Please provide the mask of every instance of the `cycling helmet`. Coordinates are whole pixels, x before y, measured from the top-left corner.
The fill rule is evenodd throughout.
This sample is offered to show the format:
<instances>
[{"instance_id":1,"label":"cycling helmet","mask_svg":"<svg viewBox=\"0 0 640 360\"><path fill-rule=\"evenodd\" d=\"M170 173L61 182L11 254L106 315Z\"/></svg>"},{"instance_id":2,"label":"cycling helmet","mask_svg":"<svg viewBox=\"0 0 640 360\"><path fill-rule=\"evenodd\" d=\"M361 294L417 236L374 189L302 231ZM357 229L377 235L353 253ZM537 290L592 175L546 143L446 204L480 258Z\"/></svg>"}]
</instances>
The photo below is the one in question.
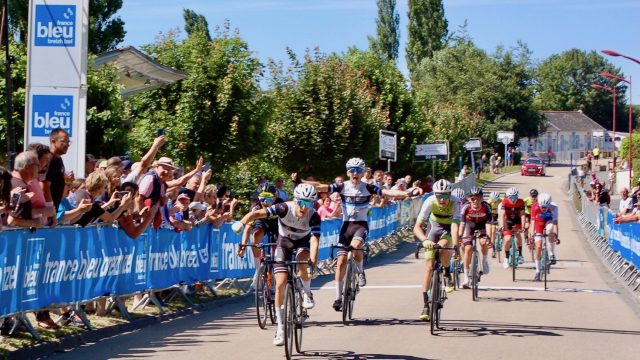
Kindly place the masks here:
<instances>
[{"instance_id":1,"label":"cycling helmet","mask_svg":"<svg viewBox=\"0 0 640 360\"><path fill-rule=\"evenodd\" d=\"M541 207L547 207L551 204L552 200L552 198L550 194L546 193L543 193L539 195L538 202Z\"/></svg>"},{"instance_id":2,"label":"cycling helmet","mask_svg":"<svg viewBox=\"0 0 640 360\"><path fill-rule=\"evenodd\" d=\"M261 184L258 189L259 189L259 193L269 193L273 195L274 195L277 193L277 189L274 185L267 182Z\"/></svg>"},{"instance_id":3,"label":"cycling helmet","mask_svg":"<svg viewBox=\"0 0 640 360\"><path fill-rule=\"evenodd\" d=\"M315 187L311 185L306 183L302 183L297 186L294 190L294 197L297 199L302 200L313 201L317 200L317 195Z\"/></svg>"},{"instance_id":4,"label":"cycling helmet","mask_svg":"<svg viewBox=\"0 0 640 360\"><path fill-rule=\"evenodd\" d=\"M444 179L440 179L433 184L433 192L436 193L451 193L452 189L451 183L448 181Z\"/></svg>"},{"instance_id":5,"label":"cycling helmet","mask_svg":"<svg viewBox=\"0 0 640 360\"><path fill-rule=\"evenodd\" d=\"M519 193L516 187L512 187L507 190L506 195L508 197L514 196L518 196L519 194Z\"/></svg>"},{"instance_id":6,"label":"cycling helmet","mask_svg":"<svg viewBox=\"0 0 640 360\"><path fill-rule=\"evenodd\" d=\"M348 170L352 168L359 168L363 170L364 171L366 166L365 161L360 158L359 158L355 157L357 158L352 158L347 161L346 165L346 169Z\"/></svg>"},{"instance_id":7,"label":"cycling helmet","mask_svg":"<svg viewBox=\"0 0 640 360\"><path fill-rule=\"evenodd\" d=\"M538 192L537 189L531 189L529 193L531 195L529 196L536 197L538 196Z\"/></svg>"},{"instance_id":8,"label":"cycling helmet","mask_svg":"<svg viewBox=\"0 0 640 360\"><path fill-rule=\"evenodd\" d=\"M498 192L494 191L490 193L490 199L493 201L498 201L500 197L500 194Z\"/></svg>"},{"instance_id":9,"label":"cycling helmet","mask_svg":"<svg viewBox=\"0 0 640 360\"><path fill-rule=\"evenodd\" d=\"M481 188L479 187L474 187L476 186L472 187L470 191L467 195L470 196L482 196L483 192Z\"/></svg>"},{"instance_id":10,"label":"cycling helmet","mask_svg":"<svg viewBox=\"0 0 640 360\"><path fill-rule=\"evenodd\" d=\"M459 188L456 188L452 190L452 195L460 199L463 199L465 196L465 192L463 189Z\"/></svg>"}]
</instances>

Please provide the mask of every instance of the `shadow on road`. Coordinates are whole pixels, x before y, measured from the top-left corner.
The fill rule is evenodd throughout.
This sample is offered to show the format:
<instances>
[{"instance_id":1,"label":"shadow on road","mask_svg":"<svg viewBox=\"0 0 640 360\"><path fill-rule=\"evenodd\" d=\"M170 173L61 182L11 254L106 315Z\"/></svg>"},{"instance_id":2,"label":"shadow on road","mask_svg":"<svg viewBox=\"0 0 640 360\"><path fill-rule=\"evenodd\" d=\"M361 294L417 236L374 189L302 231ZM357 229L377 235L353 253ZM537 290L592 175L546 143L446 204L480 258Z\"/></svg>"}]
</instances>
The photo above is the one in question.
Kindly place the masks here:
<instances>
[{"instance_id":1,"label":"shadow on road","mask_svg":"<svg viewBox=\"0 0 640 360\"><path fill-rule=\"evenodd\" d=\"M636 336L640 335L640 331L576 327L554 326L531 325L510 323L504 323L490 322L478 320L457 320L453 321L443 321L441 324L443 330L436 333L436 336L449 337L479 337L491 335L496 336L510 336L514 337L537 336L564 336L560 332L594 333L601 334L628 335Z\"/></svg>"},{"instance_id":2,"label":"shadow on road","mask_svg":"<svg viewBox=\"0 0 640 360\"><path fill-rule=\"evenodd\" d=\"M336 360L341 359L364 360L387 359L395 359L418 360L426 360L429 358L417 357L408 355L390 354L357 354L351 351L333 350L334 351L320 350L306 350L302 354L293 356L292 358L301 360L306 359L327 359Z\"/></svg>"},{"instance_id":3,"label":"shadow on road","mask_svg":"<svg viewBox=\"0 0 640 360\"><path fill-rule=\"evenodd\" d=\"M538 303L536 302L553 303L561 303L565 301L553 299L533 298L525 298L503 297L480 297L479 300L481 302L485 301L490 302L531 302Z\"/></svg>"},{"instance_id":4,"label":"shadow on road","mask_svg":"<svg viewBox=\"0 0 640 360\"><path fill-rule=\"evenodd\" d=\"M348 325L343 325L342 320L330 321L313 321L309 323L309 326L327 327L338 326L381 326L404 325L420 325L425 323L419 320L403 319L394 318L380 319L357 319L349 320Z\"/></svg>"}]
</instances>

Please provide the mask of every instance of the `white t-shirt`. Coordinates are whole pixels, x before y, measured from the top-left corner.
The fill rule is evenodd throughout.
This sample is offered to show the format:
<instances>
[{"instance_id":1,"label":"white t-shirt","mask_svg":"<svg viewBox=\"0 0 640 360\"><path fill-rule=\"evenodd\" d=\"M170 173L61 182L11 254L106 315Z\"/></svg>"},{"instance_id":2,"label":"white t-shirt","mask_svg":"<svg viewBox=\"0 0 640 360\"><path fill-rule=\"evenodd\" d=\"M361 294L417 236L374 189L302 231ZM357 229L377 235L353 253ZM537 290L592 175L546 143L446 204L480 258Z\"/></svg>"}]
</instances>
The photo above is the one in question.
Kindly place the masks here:
<instances>
[{"instance_id":1,"label":"white t-shirt","mask_svg":"<svg viewBox=\"0 0 640 360\"><path fill-rule=\"evenodd\" d=\"M627 199L625 200L621 199L619 205L619 212L625 211L626 209L629 214L633 210L632 199L631 197L627 197Z\"/></svg>"}]
</instances>

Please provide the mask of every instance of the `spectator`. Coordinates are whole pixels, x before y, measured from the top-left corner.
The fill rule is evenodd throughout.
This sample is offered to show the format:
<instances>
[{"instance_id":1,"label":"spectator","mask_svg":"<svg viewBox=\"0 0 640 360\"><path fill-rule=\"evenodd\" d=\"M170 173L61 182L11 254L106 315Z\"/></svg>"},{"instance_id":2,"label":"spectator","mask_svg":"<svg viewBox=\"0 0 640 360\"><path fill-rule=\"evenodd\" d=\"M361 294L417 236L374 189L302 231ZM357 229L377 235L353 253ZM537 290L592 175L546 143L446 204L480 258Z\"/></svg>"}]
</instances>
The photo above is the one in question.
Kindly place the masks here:
<instances>
[{"instance_id":1,"label":"spectator","mask_svg":"<svg viewBox=\"0 0 640 360\"><path fill-rule=\"evenodd\" d=\"M402 179L398 179L395 184L395 185L391 188L395 190L406 191L407 187L407 184L404 178L400 178Z\"/></svg>"},{"instance_id":2,"label":"spectator","mask_svg":"<svg viewBox=\"0 0 640 360\"><path fill-rule=\"evenodd\" d=\"M610 203L610 196L608 192L599 181L594 186L594 202L600 205L601 206L609 207Z\"/></svg>"},{"instance_id":3,"label":"spectator","mask_svg":"<svg viewBox=\"0 0 640 360\"><path fill-rule=\"evenodd\" d=\"M191 202L189 205L190 214L189 219L194 225L198 225L203 224L208 222L206 218L206 213L208 206L203 202Z\"/></svg>"},{"instance_id":4,"label":"spectator","mask_svg":"<svg viewBox=\"0 0 640 360\"><path fill-rule=\"evenodd\" d=\"M133 206L122 213L118 220L119 225L128 236L134 239L144 232L151 223L159 208L160 204L156 203L150 207L147 206L141 209L135 209L135 205L140 202L133 201ZM138 191L138 185L131 182L126 182L121 185L121 191L127 192L131 194L131 198L134 199L139 196Z\"/></svg>"},{"instance_id":5,"label":"spectator","mask_svg":"<svg viewBox=\"0 0 640 360\"><path fill-rule=\"evenodd\" d=\"M329 217L333 210L330 205L331 205L331 201L330 197L326 197L322 199L322 204L317 211L322 220Z\"/></svg>"},{"instance_id":6,"label":"spectator","mask_svg":"<svg viewBox=\"0 0 640 360\"><path fill-rule=\"evenodd\" d=\"M51 153L48 146L38 143L32 143L27 148L28 151L33 151L37 154L39 162L39 170L37 178L32 179L28 184L28 191L33 193L33 197L31 199L32 211L32 215L48 218L52 227L55 227L56 223L55 214L56 216L56 210L54 207L53 202L47 202L44 194L42 181L45 179L51 158Z\"/></svg>"},{"instance_id":7,"label":"spectator","mask_svg":"<svg viewBox=\"0 0 640 360\"><path fill-rule=\"evenodd\" d=\"M373 175L373 179L372 184L382 188L384 184L383 180L384 178L384 174L382 170L376 170Z\"/></svg>"},{"instance_id":8,"label":"spectator","mask_svg":"<svg viewBox=\"0 0 640 360\"><path fill-rule=\"evenodd\" d=\"M481 173L485 170L484 165L485 165L487 161L487 157L486 153L483 153L481 159L480 157L479 168L479 173Z\"/></svg>"},{"instance_id":9,"label":"spectator","mask_svg":"<svg viewBox=\"0 0 640 360\"><path fill-rule=\"evenodd\" d=\"M123 166L123 160L119 156L115 156L110 158L107 160L107 167L112 166L116 166L122 170Z\"/></svg>"},{"instance_id":10,"label":"spectator","mask_svg":"<svg viewBox=\"0 0 640 360\"><path fill-rule=\"evenodd\" d=\"M331 206L332 211L329 215L328 217L331 218L342 218L343 213L341 203L342 199L340 193L336 192L335 192L330 195L331 201L330 208Z\"/></svg>"},{"instance_id":11,"label":"spectator","mask_svg":"<svg viewBox=\"0 0 640 360\"><path fill-rule=\"evenodd\" d=\"M365 168L361 181L363 181L367 183L372 183L373 179L372 169L369 167L365 167Z\"/></svg>"},{"instance_id":12,"label":"spectator","mask_svg":"<svg viewBox=\"0 0 640 360\"><path fill-rule=\"evenodd\" d=\"M507 166L513 166L514 162L514 148L510 146L511 147L508 147L506 158L507 164ZM532 155L532 149L529 153L529 157L533 156ZM530 143L529 147L532 148L531 144Z\"/></svg>"},{"instance_id":13,"label":"spectator","mask_svg":"<svg viewBox=\"0 0 640 360\"><path fill-rule=\"evenodd\" d=\"M75 192L79 199L74 206L69 199L69 190L74 180L69 179L65 181L65 186L63 194L63 198L57 210L57 223L65 225L74 223L80 219L84 213L88 212L92 207L92 203L89 197L83 194L87 194L84 190L79 193L77 189Z\"/></svg>"},{"instance_id":14,"label":"spectator","mask_svg":"<svg viewBox=\"0 0 640 360\"><path fill-rule=\"evenodd\" d=\"M422 182L419 180L417 180L413 182L412 187L406 190L410 197L416 197L421 196L423 195Z\"/></svg>"},{"instance_id":15,"label":"spectator","mask_svg":"<svg viewBox=\"0 0 640 360\"><path fill-rule=\"evenodd\" d=\"M383 178L384 183L383 184L383 188L387 189L391 189L393 186L393 175L389 172L385 172Z\"/></svg>"},{"instance_id":16,"label":"spectator","mask_svg":"<svg viewBox=\"0 0 640 360\"><path fill-rule=\"evenodd\" d=\"M586 176L585 169L585 165L580 165L577 169L577 175L579 183L581 188L584 188L584 180Z\"/></svg>"},{"instance_id":17,"label":"spectator","mask_svg":"<svg viewBox=\"0 0 640 360\"><path fill-rule=\"evenodd\" d=\"M423 185L423 193L428 194L428 193L432 193L433 189L432 188L434 181L432 176L430 175L428 175Z\"/></svg>"},{"instance_id":18,"label":"spectator","mask_svg":"<svg viewBox=\"0 0 640 360\"><path fill-rule=\"evenodd\" d=\"M129 182L134 182L139 184L141 179L148 171L151 166L156 155L159 149L163 146L166 141L165 136L163 135L155 138L151 147L139 162L132 164L131 171L125 178L122 183Z\"/></svg>"},{"instance_id":19,"label":"spectator","mask_svg":"<svg viewBox=\"0 0 640 360\"><path fill-rule=\"evenodd\" d=\"M587 170L590 174L592 171L592 162L593 158L591 152L592 151L587 151L587 153L584 158L586 162Z\"/></svg>"},{"instance_id":20,"label":"spectator","mask_svg":"<svg viewBox=\"0 0 640 360\"><path fill-rule=\"evenodd\" d=\"M121 183L125 182L123 180L131 173L131 169L133 164L130 160L123 160L121 166L122 164L122 172Z\"/></svg>"},{"instance_id":21,"label":"spectator","mask_svg":"<svg viewBox=\"0 0 640 360\"><path fill-rule=\"evenodd\" d=\"M598 166L600 154L600 150L598 146L597 145L592 149L591 154L593 155L593 159L594 165Z\"/></svg>"},{"instance_id":22,"label":"spectator","mask_svg":"<svg viewBox=\"0 0 640 360\"><path fill-rule=\"evenodd\" d=\"M547 155L548 161L547 166L551 166L551 162L553 157L553 152L551 146L549 146L547 150Z\"/></svg>"},{"instance_id":23,"label":"spectator","mask_svg":"<svg viewBox=\"0 0 640 360\"><path fill-rule=\"evenodd\" d=\"M286 190L284 190L284 180L282 177L278 177L276 181L276 189L277 189L276 193L276 197L281 199L285 202L289 200L289 196Z\"/></svg>"},{"instance_id":24,"label":"spectator","mask_svg":"<svg viewBox=\"0 0 640 360\"><path fill-rule=\"evenodd\" d=\"M639 178L635 187L632 188L630 192L630 197L632 197L633 198L632 203L635 204L640 203L639 199L640 195L640 178Z\"/></svg>"},{"instance_id":25,"label":"spectator","mask_svg":"<svg viewBox=\"0 0 640 360\"><path fill-rule=\"evenodd\" d=\"M616 178L616 172L614 168L613 167L609 169L608 177L608 181L609 189L611 195L615 194Z\"/></svg>"},{"instance_id":26,"label":"spectator","mask_svg":"<svg viewBox=\"0 0 640 360\"><path fill-rule=\"evenodd\" d=\"M184 230L191 230L193 225L189 220L188 216L190 200L189 196L185 193L182 193L177 196L176 200L169 205L171 209L170 212L170 222L174 229L178 232ZM185 218L185 213L187 214Z\"/></svg>"},{"instance_id":27,"label":"spectator","mask_svg":"<svg viewBox=\"0 0 640 360\"><path fill-rule=\"evenodd\" d=\"M92 207L88 212L84 213L82 217L74 223L83 227L97 220L105 222L112 222L118 218L122 212L130 208L133 204L133 199L131 194L125 194L122 199L118 199L119 193L114 192L108 202L102 202L96 199L107 190L109 181L105 175L99 172L94 172L88 176L85 182L87 192L92 202ZM112 213L106 210L114 207Z\"/></svg>"},{"instance_id":28,"label":"spectator","mask_svg":"<svg viewBox=\"0 0 640 360\"><path fill-rule=\"evenodd\" d=\"M335 177L334 182L339 185L343 184L344 182L344 177L339 175Z\"/></svg>"},{"instance_id":29,"label":"spectator","mask_svg":"<svg viewBox=\"0 0 640 360\"><path fill-rule=\"evenodd\" d=\"M461 170L457 179L455 180L460 181L461 181L469 175L469 172L468 165L463 165L462 169Z\"/></svg>"},{"instance_id":30,"label":"spectator","mask_svg":"<svg viewBox=\"0 0 640 360\"><path fill-rule=\"evenodd\" d=\"M61 156L67 153L70 144L69 135L64 129L55 129L50 134L50 148L52 156L43 186L44 194L47 201L52 201L54 205L54 209L57 209L62 199L65 185L65 168Z\"/></svg>"},{"instance_id":31,"label":"spectator","mask_svg":"<svg viewBox=\"0 0 640 360\"><path fill-rule=\"evenodd\" d=\"M495 153L490 156L489 161L490 167L490 171L492 174L496 174L497 172L497 153Z\"/></svg>"},{"instance_id":32,"label":"spectator","mask_svg":"<svg viewBox=\"0 0 640 360\"><path fill-rule=\"evenodd\" d=\"M156 167L141 178L139 186L139 193L141 196L139 202L144 202L144 205L138 204L139 208L142 208L146 206L150 207L159 202L161 207L166 204L167 181L173 180L173 171L175 167L171 158L165 157L161 157L156 163ZM154 220L154 228L158 228L162 222L162 217L160 212L158 212Z\"/></svg>"},{"instance_id":33,"label":"spectator","mask_svg":"<svg viewBox=\"0 0 640 360\"><path fill-rule=\"evenodd\" d=\"M28 191L28 184L31 180L35 179L38 173L39 163L37 155L34 151L26 151L16 155L11 182L11 200L10 202L12 211L8 214L7 223L10 226L33 228L41 227L43 223L42 219L37 217L33 218L31 199L34 194Z\"/></svg>"},{"instance_id":34,"label":"spectator","mask_svg":"<svg viewBox=\"0 0 640 360\"><path fill-rule=\"evenodd\" d=\"M104 172L104 171L108 166L108 161L105 159L99 159L97 162L98 165L95 171L98 172Z\"/></svg>"},{"instance_id":35,"label":"spectator","mask_svg":"<svg viewBox=\"0 0 640 360\"><path fill-rule=\"evenodd\" d=\"M95 171L96 165L96 158L91 154L86 154L85 157L85 172L84 176L85 178L91 173Z\"/></svg>"},{"instance_id":36,"label":"spectator","mask_svg":"<svg viewBox=\"0 0 640 360\"><path fill-rule=\"evenodd\" d=\"M0 166L0 232L3 226L6 222L6 215L11 212L11 192L12 184L11 186L12 177L10 172L4 167Z\"/></svg>"},{"instance_id":37,"label":"spectator","mask_svg":"<svg viewBox=\"0 0 640 360\"><path fill-rule=\"evenodd\" d=\"M110 165L104 170L104 175L107 177L108 181L107 191L101 196L98 199L105 202L110 199L114 192L118 191L121 182L122 170L119 165Z\"/></svg>"},{"instance_id":38,"label":"spectator","mask_svg":"<svg viewBox=\"0 0 640 360\"><path fill-rule=\"evenodd\" d=\"M405 181L405 183L408 187L411 183L412 185L412 176L410 175L405 175L404 179Z\"/></svg>"},{"instance_id":39,"label":"spectator","mask_svg":"<svg viewBox=\"0 0 640 360\"><path fill-rule=\"evenodd\" d=\"M268 180L266 176L262 175L259 178L258 183L256 188L253 192L251 198L252 203L257 204L259 204L258 199L260 191L260 189L263 184L268 182Z\"/></svg>"},{"instance_id":40,"label":"spectator","mask_svg":"<svg viewBox=\"0 0 640 360\"><path fill-rule=\"evenodd\" d=\"M619 217L632 212L633 210L632 198L629 195L629 191L627 187L623 187L620 192L621 198L619 205L618 211L615 217Z\"/></svg>"}]
</instances>

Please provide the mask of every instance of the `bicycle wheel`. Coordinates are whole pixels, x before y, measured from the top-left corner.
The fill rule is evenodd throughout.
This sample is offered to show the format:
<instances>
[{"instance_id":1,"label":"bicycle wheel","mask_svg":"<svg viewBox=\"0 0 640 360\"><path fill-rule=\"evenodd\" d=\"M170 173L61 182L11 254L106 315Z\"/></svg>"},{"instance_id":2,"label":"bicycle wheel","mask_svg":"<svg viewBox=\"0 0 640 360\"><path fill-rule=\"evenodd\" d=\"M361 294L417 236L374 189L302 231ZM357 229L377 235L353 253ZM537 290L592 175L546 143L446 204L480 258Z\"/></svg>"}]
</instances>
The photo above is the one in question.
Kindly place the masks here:
<instances>
[{"instance_id":1,"label":"bicycle wheel","mask_svg":"<svg viewBox=\"0 0 640 360\"><path fill-rule=\"evenodd\" d=\"M294 290L291 284L287 283L285 290L284 307L284 325L285 355L288 360L291 359L292 355L294 339L295 317L296 310L295 309L295 305Z\"/></svg>"},{"instance_id":2,"label":"bicycle wheel","mask_svg":"<svg viewBox=\"0 0 640 360\"><path fill-rule=\"evenodd\" d=\"M511 243L510 256L512 272L512 281L515 282L516 278L517 257L518 252L517 249L516 239L512 236Z\"/></svg>"},{"instance_id":3,"label":"bicycle wheel","mask_svg":"<svg viewBox=\"0 0 640 360\"><path fill-rule=\"evenodd\" d=\"M297 279L298 285L295 291L295 304L294 331L295 345L297 353L302 353L302 335L303 327L306 316L305 311L302 306L303 299L301 290L302 286L299 279Z\"/></svg>"},{"instance_id":4,"label":"bicycle wheel","mask_svg":"<svg viewBox=\"0 0 640 360\"><path fill-rule=\"evenodd\" d=\"M470 282L471 280L472 300L476 301L478 297L478 280L479 276L478 271L478 262L477 251L474 250L472 253L471 266L470 272L471 270L471 275Z\"/></svg>"},{"instance_id":5,"label":"bicycle wheel","mask_svg":"<svg viewBox=\"0 0 640 360\"><path fill-rule=\"evenodd\" d=\"M347 324L348 317L351 304L351 299L352 291L351 287L353 282L352 278L355 278L355 273L354 275L351 261L347 262L346 270L344 278L344 284L342 297L342 321L344 325L348 325Z\"/></svg>"},{"instance_id":6,"label":"bicycle wheel","mask_svg":"<svg viewBox=\"0 0 640 360\"><path fill-rule=\"evenodd\" d=\"M546 238L542 240L544 241L542 259L543 264L542 265L544 281L544 289L546 292L547 288L547 274L548 274L550 270L550 266L549 261L550 263L549 257L547 251L547 246L546 242L547 240Z\"/></svg>"},{"instance_id":7,"label":"bicycle wheel","mask_svg":"<svg viewBox=\"0 0 640 360\"><path fill-rule=\"evenodd\" d=\"M273 324L274 326L277 322L275 310L275 282L273 274L273 265L269 262L266 267L266 283L267 285L265 290L267 306L269 310L269 314L272 326Z\"/></svg>"},{"instance_id":8,"label":"bicycle wheel","mask_svg":"<svg viewBox=\"0 0 640 360\"><path fill-rule=\"evenodd\" d=\"M351 284L350 289L351 293L349 299L348 318L349 320L353 320L353 311L355 303L356 296L359 291L359 282L356 276L355 275L355 265L352 265L352 269Z\"/></svg>"},{"instance_id":9,"label":"bicycle wheel","mask_svg":"<svg viewBox=\"0 0 640 360\"><path fill-rule=\"evenodd\" d=\"M503 244L502 235L498 232L497 234L496 232L495 249L495 250L497 254L498 263L501 263L501 254L503 250L502 248Z\"/></svg>"},{"instance_id":10,"label":"bicycle wheel","mask_svg":"<svg viewBox=\"0 0 640 360\"><path fill-rule=\"evenodd\" d=\"M256 313L258 321L258 324L261 329L265 329L269 310L268 305L268 299L271 294L267 295L267 291L270 291L267 285L266 266L265 268L264 264L259 267L258 275L256 280L255 295L255 301Z\"/></svg>"},{"instance_id":11,"label":"bicycle wheel","mask_svg":"<svg viewBox=\"0 0 640 360\"><path fill-rule=\"evenodd\" d=\"M430 310L430 331L432 335L434 335L439 323L440 307L440 286L441 282L440 279L440 273L438 270L434 270L432 276Z\"/></svg>"},{"instance_id":12,"label":"bicycle wheel","mask_svg":"<svg viewBox=\"0 0 640 360\"><path fill-rule=\"evenodd\" d=\"M452 261L451 264L451 272L453 279L454 286L454 290L458 290L460 286L460 263L457 261Z\"/></svg>"}]
</instances>

